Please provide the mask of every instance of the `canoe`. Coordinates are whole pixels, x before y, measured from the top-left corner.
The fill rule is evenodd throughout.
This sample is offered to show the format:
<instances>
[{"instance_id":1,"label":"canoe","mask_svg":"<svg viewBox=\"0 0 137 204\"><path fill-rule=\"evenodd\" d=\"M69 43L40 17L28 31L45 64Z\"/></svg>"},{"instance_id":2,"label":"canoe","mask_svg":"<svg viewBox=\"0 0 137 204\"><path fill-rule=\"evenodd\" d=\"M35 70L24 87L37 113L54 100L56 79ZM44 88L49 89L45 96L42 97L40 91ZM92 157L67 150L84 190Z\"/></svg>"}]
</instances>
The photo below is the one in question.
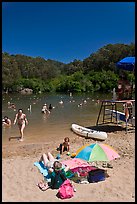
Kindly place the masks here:
<instances>
[{"instance_id":1,"label":"canoe","mask_svg":"<svg viewBox=\"0 0 137 204\"><path fill-rule=\"evenodd\" d=\"M102 131L95 130L81 126L76 124L72 124L71 128L73 131L74 132L79 135L83 136L87 138L91 138L96 139L103 140L107 139L107 133Z\"/></svg>"}]
</instances>

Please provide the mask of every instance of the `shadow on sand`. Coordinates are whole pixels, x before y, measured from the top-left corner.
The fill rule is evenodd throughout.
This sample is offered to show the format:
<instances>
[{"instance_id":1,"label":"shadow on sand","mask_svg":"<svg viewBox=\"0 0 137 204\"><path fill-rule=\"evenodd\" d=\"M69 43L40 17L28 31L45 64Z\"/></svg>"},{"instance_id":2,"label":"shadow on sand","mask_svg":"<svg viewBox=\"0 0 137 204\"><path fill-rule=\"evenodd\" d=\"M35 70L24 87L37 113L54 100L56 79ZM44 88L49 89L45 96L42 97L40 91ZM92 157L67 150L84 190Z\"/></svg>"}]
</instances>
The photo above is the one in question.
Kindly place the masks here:
<instances>
[{"instance_id":1,"label":"shadow on sand","mask_svg":"<svg viewBox=\"0 0 137 204\"><path fill-rule=\"evenodd\" d=\"M9 136L9 141L12 139L20 140L21 137L19 136L14 136L16 137L11 136L10 138Z\"/></svg>"},{"instance_id":2,"label":"shadow on sand","mask_svg":"<svg viewBox=\"0 0 137 204\"><path fill-rule=\"evenodd\" d=\"M125 130L125 128L121 126L113 125L106 125L102 124L104 125L93 126L85 127L87 128L99 131L110 132L121 131Z\"/></svg>"}]
</instances>

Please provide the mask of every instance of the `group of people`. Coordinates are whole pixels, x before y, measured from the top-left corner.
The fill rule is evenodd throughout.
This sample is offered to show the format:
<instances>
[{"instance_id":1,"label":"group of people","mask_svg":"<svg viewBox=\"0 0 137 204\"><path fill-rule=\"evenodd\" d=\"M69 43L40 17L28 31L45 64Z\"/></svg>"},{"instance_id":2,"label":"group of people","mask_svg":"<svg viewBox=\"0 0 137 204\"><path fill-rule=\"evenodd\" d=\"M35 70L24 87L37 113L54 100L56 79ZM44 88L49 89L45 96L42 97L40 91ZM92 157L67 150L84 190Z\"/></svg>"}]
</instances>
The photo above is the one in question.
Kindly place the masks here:
<instances>
[{"instance_id":1,"label":"group of people","mask_svg":"<svg viewBox=\"0 0 137 204\"><path fill-rule=\"evenodd\" d=\"M69 167L64 167L63 169L62 163L57 160L59 159L54 158L52 154L49 151L47 154L43 153L39 161L43 161L45 167L47 168L51 178L51 182L47 182L46 184L43 180L41 181L37 184L41 190L46 190L49 188L55 189L59 189L59 188L63 182L67 179L65 171L66 173L69 169ZM28 121L26 117L26 114L24 114L22 109L19 109L15 117L13 122L14 126L17 122L19 128L20 134L20 141L23 141L24 137L24 129L25 127L28 123ZM63 143L61 143L57 149L60 153L61 154L65 151L69 152L70 148L69 139L68 137L65 137ZM10 127L12 123L10 119L6 116L5 115L2 121L3 126Z\"/></svg>"},{"instance_id":2,"label":"group of people","mask_svg":"<svg viewBox=\"0 0 137 204\"><path fill-rule=\"evenodd\" d=\"M46 183L43 181L41 181L37 184L42 191L49 189L47 188L58 189L64 181L65 180L67 179L66 176L65 172L69 170L69 168L68 167L64 168L62 168L62 164L55 158L53 156L49 151L47 154L43 153L39 161L43 161L45 167L47 168L51 178L51 182L50 183ZM19 109L17 115L16 113L15 118L13 123L15 126L16 122L17 122L20 132L21 137L19 141L23 141L24 134L23 132L26 125L27 123L28 125L28 121L25 114L24 114L22 109ZM65 151L69 152L70 145L69 144L69 139L67 136L65 139L64 137L64 142L60 144L57 150L60 151L60 154ZM11 125L12 124L10 119L6 116L5 115L2 121L3 125L3 126L10 127Z\"/></svg>"},{"instance_id":3,"label":"group of people","mask_svg":"<svg viewBox=\"0 0 137 204\"><path fill-rule=\"evenodd\" d=\"M66 174L66 173L69 169L69 167L63 166L61 162L56 158L54 158L52 154L49 151L47 154L43 153L39 161L39 162L43 162L45 168L47 168L51 179L51 182L45 182L45 180L40 181L37 185L40 189L44 191L50 188L53 189L59 189L59 188L66 179L67 179ZM63 143L61 143L57 149L59 152L60 150L60 154L62 154L62 152L66 151L68 152L70 147L69 140L69 138L67 137L65 137ZM74 187L74 191L76 191L75 189Z\"/></svg>"},{"instance_id":4,"label":"group of people","mask_svg":"<svg viewBox=\"0 0 137 204\"><path fill-rule=\"evenodd\" d=\"M23 141L24 137L24 129L27 124L28 126L28 121L26 117L26 114L24 114L22 109L19 109L16 115L15 114L15 118L13 122L14 126L17 122L19 128L20 134L20 141ZM2 125L5 127L10 127L12 123L10 119L6 116L5 115L2 121Z\"/></svg>"},{"instance_id":5,"label":"group of people","mask_svg":"<svg viewBox=\"0 0 137 204\"><path fill-rule=\"evenodd\" d=\"M28 121L26 117L26 114L24 114L22 109L18 109L18 111L13 122L14 126L17 122L19 128L20 134L20 140L18 141L23 141L24 139L24 130L26 125L28 125ZM11 119L8 118L8 116L4 116L3 120L2 118L2 123L3 127L11 127L12 124ZM44 104L43 109L42 107L42 112L45 113L51 114L50 113L52 109L53 108L51 104L50 104L48 108L47 104ZM16 107L15 104L8 102L8 108L13 108L15 110Z\"/></svg>"}]
</instances>

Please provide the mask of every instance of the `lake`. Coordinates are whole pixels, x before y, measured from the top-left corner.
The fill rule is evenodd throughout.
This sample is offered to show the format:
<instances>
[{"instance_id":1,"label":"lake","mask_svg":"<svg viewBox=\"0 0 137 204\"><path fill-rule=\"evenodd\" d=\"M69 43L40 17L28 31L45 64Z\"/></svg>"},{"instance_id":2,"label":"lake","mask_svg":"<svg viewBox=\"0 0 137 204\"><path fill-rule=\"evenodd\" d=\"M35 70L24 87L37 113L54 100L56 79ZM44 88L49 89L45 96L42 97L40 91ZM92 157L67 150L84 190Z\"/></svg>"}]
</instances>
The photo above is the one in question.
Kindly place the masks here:
<instances>
[{"instance_id":1,"label":"lake","mask_svg":"<svg viewBox=\"0 0 137 204\"><path fill-rule=\"evenodd\" d=\"M9 143L8 137L19 137L19 131L17 125L13 125L13 121L18 109L22 108L24 112L27 116L29 123L26 127L24 132L24 136L25 142L47 142L51 140L57 140L58 136L63 138L67 136L71 137L72 134L74 134L71 130L71 124L74 123L87 127L96 125L97 118L99 111L101 103L96 102L97 99L103 100L104 99L112 99L112 93L106 94L93 94L89 93L83 94L73 94L71 97L68 92L68 94L50 94L52 93L40 94L22 95L19 93L14 94L2 94L2 117L7 116L12 120L12 124L11 128L2 128L2 141L4 145ZM49 115L43 114L41 112L42 107L44 103L51 104L54 108ZM8 102L14 103L16 106L16 110L8 108ZM10 143L14 143L16 140L12 139ZM31 104L31 111L28 109ZM58 103L62 100L63 104Z\"/></svg>"}]
</instances>

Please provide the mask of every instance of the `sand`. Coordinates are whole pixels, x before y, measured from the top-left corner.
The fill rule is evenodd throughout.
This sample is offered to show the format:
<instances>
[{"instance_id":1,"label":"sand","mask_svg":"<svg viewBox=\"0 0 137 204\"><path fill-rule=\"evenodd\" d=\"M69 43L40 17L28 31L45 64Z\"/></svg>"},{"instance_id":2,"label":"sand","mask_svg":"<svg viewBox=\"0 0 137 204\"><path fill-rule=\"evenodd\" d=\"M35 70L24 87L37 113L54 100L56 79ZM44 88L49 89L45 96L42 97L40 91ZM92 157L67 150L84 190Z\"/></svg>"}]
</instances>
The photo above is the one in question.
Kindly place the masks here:
<instances>
[{"instance_id":1,"label":"sand","mask_svg":"<svg viewBox=\"0 0 137 204\"><path fill-rule=\"evenodd\" d=\"M75 183L75 187L77 191L74 193L74 197L64 200L57 198L56 194L57 190L48 189L48 190L44 192L39 189L35 184L44 178L35 165L34 167L34 162L39 160L41 154L48 151L52 152L55 157L58 153L56 150L57 145L62 142L62 138L60 138L56 141L52 141L49 143L41 144L43 143L38 143L16 142L15 144L10 142L2 147L2 202L135 202L135 131L130 131L126 134L124 130L120 131L108 132L108 136L107 140L100 143L105 143L110 145L119 153L120 157L117 159L110 162L114 168L105 168L109 176L105 181L97 182L99 183L81 184ZM94 143L95 141L91 139L86 139L74 134L70 141L71 148L70 153L75 152L78 148L84 144L89 143ZM64 152L61 159L67 159L71 156L67 156L65 152Z\"/></svg>"}]
</instances>

